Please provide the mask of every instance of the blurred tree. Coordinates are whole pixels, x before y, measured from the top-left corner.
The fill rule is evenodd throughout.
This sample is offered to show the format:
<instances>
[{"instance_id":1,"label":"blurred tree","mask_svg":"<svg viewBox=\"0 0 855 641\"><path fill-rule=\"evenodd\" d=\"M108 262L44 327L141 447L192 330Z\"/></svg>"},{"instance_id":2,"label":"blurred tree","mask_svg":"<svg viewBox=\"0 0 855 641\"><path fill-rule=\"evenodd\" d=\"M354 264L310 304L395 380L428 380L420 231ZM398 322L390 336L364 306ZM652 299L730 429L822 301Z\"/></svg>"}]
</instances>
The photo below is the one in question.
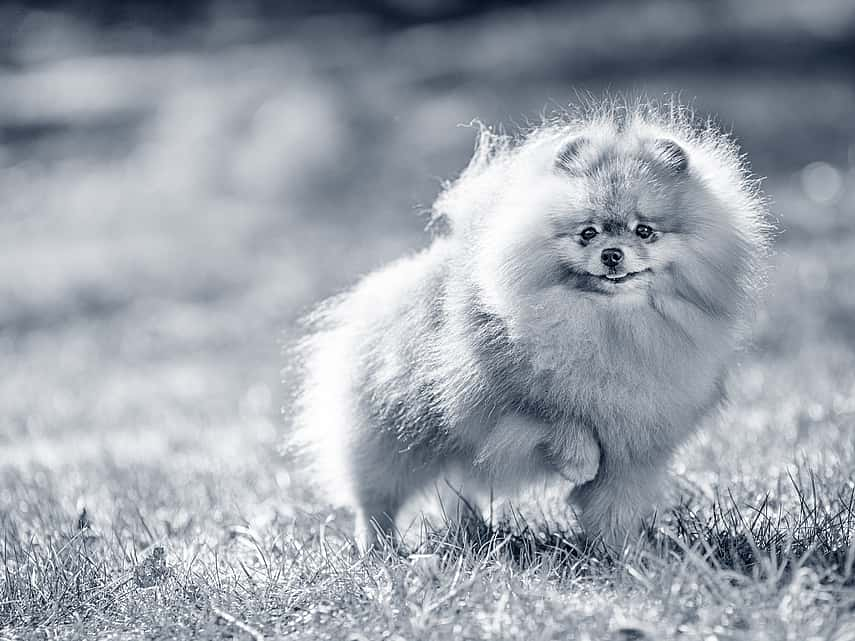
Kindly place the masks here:
<instances>
[{"instance_id":1,"label":"blurred tree","mask_svg":"<svg viewBox=\"0 0 855 641\"><path fill-rule=\"evenodd\" d=\"M124 23L144 24L162 28L182 27L205 18L213 13L225 12L262 18L282 18L339 13L363 14L374 18L390 27L454 19L474 15L502 7L517 5L529 7L536 4L543 4L542 0L523 2L512 0L355 0L293 0L286 2L271 0L245 0L241 2L225 3L214 0L188 0L181 2L166 0L124 0L116 2L109 0L36 0L16 7L20 13L35 10L54 10L87 18L101 25Z\"/></svg>"}]
</instances>

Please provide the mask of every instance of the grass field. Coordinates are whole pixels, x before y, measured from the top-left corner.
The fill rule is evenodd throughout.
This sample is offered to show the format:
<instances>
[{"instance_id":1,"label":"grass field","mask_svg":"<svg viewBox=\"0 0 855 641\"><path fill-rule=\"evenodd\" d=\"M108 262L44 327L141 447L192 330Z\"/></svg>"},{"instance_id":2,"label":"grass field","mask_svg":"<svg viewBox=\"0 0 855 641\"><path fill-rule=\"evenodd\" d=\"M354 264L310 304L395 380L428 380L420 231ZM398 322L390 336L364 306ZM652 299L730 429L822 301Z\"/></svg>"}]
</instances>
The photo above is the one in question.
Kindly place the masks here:
<instances>
[{"instance_id":1,"label":"grass field","mask_svg":"<svg viewBox=\"0 0 855 641\"><path fill-rule=\"evenodd\" d=\"M855 640L855 160L855 61L846 45L855 35L853 12L848 2L779 3L774 16L757 0L719 14L693 2L582 3L571 9L548 5L390 31L356 15L265 24L223 17L169 36L96 28L59 14L31 14L3 34L0 85L0 549L0 639L281 638L366 641L378 639ZM576 98L576 91L678 91L701 112L712 112L739 137L773 200L778 227L774 264L752 342L728 384L732 403L674 462L673 506L621 559L581 546L554 487L536 489L488 522L422 528L410 557L363 558L352 548L352 515L329 506L280 448L287 428L289 381L279 381L295 319L317 301L353 283L360 274L427 242L422 215L441 183L463 167L474 142L473 117L511 128Z\"/></svg>"}]
</instances>

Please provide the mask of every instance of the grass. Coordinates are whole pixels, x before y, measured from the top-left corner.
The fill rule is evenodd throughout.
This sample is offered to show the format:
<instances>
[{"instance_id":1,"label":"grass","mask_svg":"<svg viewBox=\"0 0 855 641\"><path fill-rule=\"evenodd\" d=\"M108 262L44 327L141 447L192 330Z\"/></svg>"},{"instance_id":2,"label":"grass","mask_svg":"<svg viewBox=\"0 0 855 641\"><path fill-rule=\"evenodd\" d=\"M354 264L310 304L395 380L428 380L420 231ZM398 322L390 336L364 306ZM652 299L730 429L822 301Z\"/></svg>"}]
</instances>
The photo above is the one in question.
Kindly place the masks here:
<instances>
[{"instance_id":1,"label":"grass","mask_svg":"<svg viewBox=\"0 0 855 641\"><path fill-rule=\"evenodd\" d=\"M679 506L618 557L583 541L570 529L528 523L518 512L497 525L471 518L436 529L424 524L417 547L406 557L390 551L366 558L355 552L345 515L284 514L276 508L259 521L226 500L219 475L195 472L193 487L175 482L175 475L138 469L114 479L122 494L111 498L112 515L101 526L82 508L76 519L53 500L63 491L45 478L4 478L4 487L19 487L19 515L38 511L29 533L8 517L4 521L2 617L21 635L39 638L47 628L57 637L72 638L95 630L100 635L179 635L317 638L537 638L600 638L664 639L677 638L831 638L852 623L846 613L855 608L854 484L794 476L788 490L792 503L767 495L760 505L740 505L733 496ZM254 487L253 500L282 501L280 490L260 470L225 482L233 489ZM118 474L115 468L92 471L98 478ZM197 505L192 514L175 513L177 506ZM148 495L156 487L163 503Z\"/></svg>"},{"instance_id":2,"label":"grass","mask_svg":"<svg viewBox=\"0 0 855 641\"><path fill-rule=\"evenodd\" d=\"M855 123L855 96L846 62L822 52L839 51L852 31L845 2L829 1L809 15L781 4L773 25L756 9L712 25L700 4L680 3L680 22L640 19L678 6L653 0L613 39L590 36L619 21L624 3L504 11L397 32L354 18L267 25L226 19L148 42L120 32L100 32L54 12L35 15L3 45L0 105L0 487L0 639L281 638L365 641L402 639L855 640L855 319ZM439 181L462 168L473 141L472 130L455 126L473 118L508 123L572 99L576 90L640 88L653 92L676 89L738 133L773 199L780 226L775 263L751 344L729 381L730 406L674 459L671 501L639 540L618 556L580 539L558 486L536 487L463 522L423 521L413 512L408 555L359 556L352 544L353 516L328 504L292 460L280 454L290 381L279 381L288 329L307 307L394 256L424 245L423 218L408 213L432 200ZM797 37L814 70L806 76L787 54L768 62L776 47L791 51ZM734 50L713 65L701 52ZM762 35L762 51L748 45Z\"/></svg>"},{"instance_id":3,"label":"grass","mask_svg":"<svg viewBox=\"0 0 855 641\"><path fill-rule=\"evenodd\" d=\"M139 634L311 638L565 638L571 629L577 638L830 639L853 624L850 613L855 607L855 485L849 465L815 474L808 466L795 468L776 491L763 475L755 475L752 486L716 488L712 500L686 483L678 490L684 501L660 519L620 557L581 540L571 528L511 509L493 524L473 517L438 527L419 522L409 557L392 552L364 558L353 547L351 518L343 512L319 510L319 498L281 473L282 461L259 450L256 459L213 469L201 457L194 469L181 460L125 466L104 462L81 469L6 469L2 482L3 571L0 617L19 636L73 638L86 634L135 636ZM750 501L765 486L762 499Z\"/></svg>"}]
</instances>

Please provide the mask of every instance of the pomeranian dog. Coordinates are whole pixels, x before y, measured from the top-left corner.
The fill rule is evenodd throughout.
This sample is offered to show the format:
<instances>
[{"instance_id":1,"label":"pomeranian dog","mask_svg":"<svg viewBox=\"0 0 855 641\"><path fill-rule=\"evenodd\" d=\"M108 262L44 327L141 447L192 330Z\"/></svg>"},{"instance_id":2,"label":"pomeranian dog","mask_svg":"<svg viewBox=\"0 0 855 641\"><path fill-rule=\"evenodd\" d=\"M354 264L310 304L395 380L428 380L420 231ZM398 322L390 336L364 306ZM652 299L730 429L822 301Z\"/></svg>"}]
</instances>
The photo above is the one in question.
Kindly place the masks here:
<instances>
[{"instance_id":1,"label":"pomeranian dog","mask_svg":"<svg viewBox=\"0 0 855 641\"><path fill-rule=\"evenodd\" d=\"M672 453L723 400L723 381L750 317L767 252L766 203L734 143L709 122L699 125L685 108L645 104L596 107L546 123L518 139L482 129L473 159L457 180L447 185L434 206L434 218L447 223L428 248L367 275L349 291L323 303L310 318L311 330L299 347L303 376L297 405L298 439L312 448L321 473L342 487L357 516L357 539L363 549L373 546L379 536L395 537L395 518L405 501L447 472L462 473L479 488L510 489L554 474L574 486L569 494L586 534L620 547L655 509Z\"/></svg>"}]
</instances>

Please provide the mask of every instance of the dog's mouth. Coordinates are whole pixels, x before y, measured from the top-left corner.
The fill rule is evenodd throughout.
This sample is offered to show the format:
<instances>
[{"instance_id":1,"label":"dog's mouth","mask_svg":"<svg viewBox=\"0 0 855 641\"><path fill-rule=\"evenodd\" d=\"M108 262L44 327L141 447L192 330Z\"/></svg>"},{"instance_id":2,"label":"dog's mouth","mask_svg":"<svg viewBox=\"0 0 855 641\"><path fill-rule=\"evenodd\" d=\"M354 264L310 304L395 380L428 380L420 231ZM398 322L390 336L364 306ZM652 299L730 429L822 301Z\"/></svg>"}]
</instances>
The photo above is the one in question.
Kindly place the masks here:
<instances>
[{"instance_id":1,"label":"dog's mouth","mask_svg":"<svg viewBox=\"0 0 855 641\"><path fill-rule=\"evenodd\" d=\"M648 268L635 272L629 272L621 274L613 273L598 276L602 281L606 281L614 284L618 284L630 281L640 275L652 271Z\"/></svg>"},{"instance_id":2,"label":"dog's mouth","mask_svg":"<svg viewBox=\"0 0 855 641\"><path fill-rule=\"evenodd\" d=\"M632 272L601 274L594 274L587 271L578 271L569 266L564 265L562 278L564 283L577 290L587 291L591 293L608 294L618 291L621 285L637 279L652 271L649 267L639 271Z\"/></svg>"}]
</instances>

